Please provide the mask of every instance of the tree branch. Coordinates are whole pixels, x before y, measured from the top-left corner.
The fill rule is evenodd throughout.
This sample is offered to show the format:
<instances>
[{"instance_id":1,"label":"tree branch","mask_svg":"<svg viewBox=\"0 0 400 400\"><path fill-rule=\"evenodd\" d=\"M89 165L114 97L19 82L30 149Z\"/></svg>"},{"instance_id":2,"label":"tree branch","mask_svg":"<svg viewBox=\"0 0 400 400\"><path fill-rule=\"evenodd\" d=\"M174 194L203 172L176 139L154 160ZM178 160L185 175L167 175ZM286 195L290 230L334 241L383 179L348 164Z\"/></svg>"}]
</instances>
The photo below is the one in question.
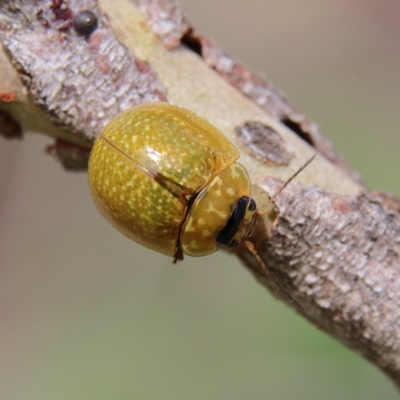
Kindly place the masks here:
<instances>
[{"instance_id":1,"label":"tree branch","mask_svg":"<svg viewBox=\"0 0 400 400\"><path fill-rule=\"evenodd\" d=\"M0 130L6 137L19 137L22 131L34 130L55 137L55 144L48 149L68 168L85 169L92 140L115 114L136 104L147 101L167 101L186 107L214 124L242 151L240 161L248 171L254 186L272 195L316 150L320 154L305 171L278 196L275 209L261 218L252 240L262 258L283 285L305 308L300 312L312 322L380 367L400 386L400 365L399 302L396 297L400 283L399 266L400 200L383 193L369 193L360 180L309 119L292 106L273 86L232 59L208 39L194 34L181 9L172 1L142 1L141 12L128 0L83 0L59 1L41 0L37 1L3 1L0 5L0 38L4 51L0 53ZM89 36L82 35L74 26L74 15L85 9L93 11L98 19L97 29ZM237 253L258 280L278 296L277 289L266 279L265 273L252 255L243 246ZM254 191L259 204L266 201L264 196Z\"/></svg>"}]
</instances>

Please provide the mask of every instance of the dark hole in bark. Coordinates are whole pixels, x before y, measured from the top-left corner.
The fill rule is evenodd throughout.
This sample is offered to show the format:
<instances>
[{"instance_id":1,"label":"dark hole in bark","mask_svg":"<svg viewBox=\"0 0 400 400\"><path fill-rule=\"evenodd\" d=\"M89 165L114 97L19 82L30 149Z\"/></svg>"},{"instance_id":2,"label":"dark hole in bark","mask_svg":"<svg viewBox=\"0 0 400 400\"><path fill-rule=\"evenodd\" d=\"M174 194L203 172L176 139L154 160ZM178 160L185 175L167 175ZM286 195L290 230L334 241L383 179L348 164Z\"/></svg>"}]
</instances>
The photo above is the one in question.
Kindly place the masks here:
<instances>
[{"instance_id":1,"label":"dark hole in bark","mask_svg":"<svg viewBox=\"0 0 400 400\"><path fill-rule=\"evenodd\" d=\"M182 36L181 43L200 56L202 56L202 48L201 43L197 38L193 36L191 32L187 32L183 37Z\"/></svg>"},{"instance_id":2,"label":"dark hole in bark","mask_svg":"<svg viewBox=\"0 0 400 400\"><path fill-rule=\"evenodd\" d=\"M282 123L294 132L301 138L309 144L313 146L314 146L314 143L311 137L308 133L303 130L300 124L286 117L284 117L280 119Z\"/></svg>"}]
</instances>

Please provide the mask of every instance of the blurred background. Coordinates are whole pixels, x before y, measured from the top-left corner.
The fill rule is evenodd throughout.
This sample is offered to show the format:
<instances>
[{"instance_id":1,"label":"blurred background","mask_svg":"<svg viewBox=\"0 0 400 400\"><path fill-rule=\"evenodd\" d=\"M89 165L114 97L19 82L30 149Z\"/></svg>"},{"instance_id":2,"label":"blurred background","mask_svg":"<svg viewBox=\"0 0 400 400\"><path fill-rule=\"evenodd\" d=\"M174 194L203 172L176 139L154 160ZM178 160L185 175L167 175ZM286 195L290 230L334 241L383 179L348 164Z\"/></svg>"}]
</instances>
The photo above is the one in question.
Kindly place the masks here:
<instances>
[{"instance_id":1,"label":"blurred background","mask_svg":"<svg viewBox=\"0 0 400 400\"><path fill-rule=\"evenodd\" d=\"M6 400L211 399L398 399L394 386L379 371L273 299L233 257L221 252L202 259L186 258L184 263L172 265L169 258L140 247L117 232L97 212L90 198L85 173L67 173L42 151L51 140L33 133L21 141L0 140L0 398ZM320 125L321 129L373 189L384 189L400 196L399 168L400 62L400 3L396 0L269 0L181 0L196 30L216 40L227 52L267 78L286 93L293 103Z\"/></svg>"}]
</instances>

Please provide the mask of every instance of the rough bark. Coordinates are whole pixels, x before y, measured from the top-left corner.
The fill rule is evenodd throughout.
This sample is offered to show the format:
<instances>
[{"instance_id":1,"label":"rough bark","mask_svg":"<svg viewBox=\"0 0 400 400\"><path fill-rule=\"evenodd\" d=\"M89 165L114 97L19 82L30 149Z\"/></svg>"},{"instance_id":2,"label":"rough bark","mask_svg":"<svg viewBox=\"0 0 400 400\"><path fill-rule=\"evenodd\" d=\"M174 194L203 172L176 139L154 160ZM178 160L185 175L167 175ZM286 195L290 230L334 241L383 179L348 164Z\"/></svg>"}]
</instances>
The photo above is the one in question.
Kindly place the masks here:
<instances>
[{"instance_id":1,"label":"rough bark","mask_svg":"<svg viewBox=\"0 0 400 400\"><path fill-rule=\"evenodd\" d=\"M277 197L275 210L262 216L252 240L259 254L281 283L304 307L299 312L315 324L380 367L400 385L400 304L396 297L400 284L400 203L397 198L383 193L369 193L360 180L313 123L286 100L283 95L264 79L239 64L206 38L194 34L182 10L172 1L142 1L141 11L127 0L64 0L9 1L0 2L0 40L4 49L0 52L0 132L6 137L21 137L21 132L34 130L55 137L55 142L48 150L69 169L85 169L92 142L109 119L121 111L144 101L168 101L188 108L210 121L232 140L242 152L240 161L248 170L253 185L270 194L275 193L286 179L317 151L319 155L302 174ZM243 246L236 252L259 281L279 296L277 287L270 283L263 268ZM82 10L91 10L98 18L97 28L89 35L82 35L74 25L74 16ZM266 196L256 194L261 203Z\"/></svg>"}]
</instances>

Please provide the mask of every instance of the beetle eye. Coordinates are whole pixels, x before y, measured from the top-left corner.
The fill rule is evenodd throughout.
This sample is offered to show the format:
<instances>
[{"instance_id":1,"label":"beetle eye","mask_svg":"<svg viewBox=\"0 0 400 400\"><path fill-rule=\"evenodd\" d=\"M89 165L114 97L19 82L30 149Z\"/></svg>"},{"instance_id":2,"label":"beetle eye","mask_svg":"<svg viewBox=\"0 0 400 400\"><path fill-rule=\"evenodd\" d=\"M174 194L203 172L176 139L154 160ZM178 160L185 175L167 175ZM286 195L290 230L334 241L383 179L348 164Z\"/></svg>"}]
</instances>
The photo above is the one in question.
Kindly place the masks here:
<instances>
[{"instance_id":1,"label":"beetle eye","mask_svg":"<svg viewBox=\"0 0 400 400\"><path fill-rule=\"evenodd\" d=\"M234 248L238 246L239 244L239 242L237 240L233 240L229 243L228 247L230 248Z\"/></svg>"},{"instance_id":2,"label":"beetle eye","mask_svg":"<svg viewBox=\"0 0 400 400\"><path fill-rule=\"evenodd\" d=\"M238 201L230 218L225 227L221 231L218 235L216 239L217 243L226 246L230 248L234 246L230 244L237 241L236 240L232 240L238 230L240 224L245 216L247 205L249 202L249 198L246 196L242 196Z\"/></svg>"},{"instance_id":3,"label":"beetle eye","mask_svg":"<svg viewBox=\"0 0 400 400\"><path fill-rule=\"evenodd\" d=\"M256 201L255 203L254 199L250 198L249 204L248 205L248 209L251 211L255 211L256 209Z\"/></svg>"}]
</instances>

